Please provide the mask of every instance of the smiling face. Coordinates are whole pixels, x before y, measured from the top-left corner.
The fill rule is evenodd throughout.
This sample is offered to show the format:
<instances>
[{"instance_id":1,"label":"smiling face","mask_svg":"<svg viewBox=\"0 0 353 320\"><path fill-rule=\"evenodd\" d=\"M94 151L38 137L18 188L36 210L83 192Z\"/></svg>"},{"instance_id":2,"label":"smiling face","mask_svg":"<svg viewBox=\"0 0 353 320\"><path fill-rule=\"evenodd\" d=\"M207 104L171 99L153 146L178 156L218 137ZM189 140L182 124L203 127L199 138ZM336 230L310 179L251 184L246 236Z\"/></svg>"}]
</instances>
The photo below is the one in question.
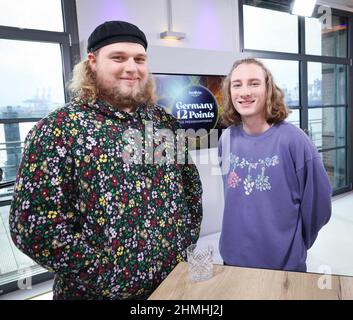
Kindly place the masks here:
<instances>
[{"instance_id":1,"label":"smiling face","mask_svg":"<svg viewBox=\"0 0 353 320\"><path fill-rule=\"evenodd\" d=\"M88 58L92 69L96 77L97 86L107 102L116 105L124 106L130 104L142 103L141 98L146 88L149 76L148 72L146 51L142 45L136 43L124 42L115 43L102 47L97 54L89 53Z\"/></svg>"},{"instance_id":2,"label":"smiling face","mask_svg":"<svg viewBox=\"0 0 353 320\"><path fill-rule=\"evenodd\" d=\"M236 110L240 115L243 121L253 119L265 119L266 95L266 82L264 70L259 66L255 64L249 64L243 63L236 67L231 74L230 85L230 90L232 102Z\"/></svg>"}]
</instances>

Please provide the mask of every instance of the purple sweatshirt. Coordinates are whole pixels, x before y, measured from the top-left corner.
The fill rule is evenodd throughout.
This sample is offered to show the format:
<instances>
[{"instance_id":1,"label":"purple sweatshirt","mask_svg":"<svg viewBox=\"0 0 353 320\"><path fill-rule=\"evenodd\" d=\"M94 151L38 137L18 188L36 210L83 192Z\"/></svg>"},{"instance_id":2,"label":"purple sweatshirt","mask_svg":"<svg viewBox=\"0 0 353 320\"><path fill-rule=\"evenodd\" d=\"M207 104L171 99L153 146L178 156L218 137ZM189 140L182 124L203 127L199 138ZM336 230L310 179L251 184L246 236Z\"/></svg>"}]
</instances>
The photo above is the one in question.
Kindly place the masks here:
<instances>
[{"instance_id":1,"label":"purple sweatshirt","mask_svg":"<svg viewBox=\"0 0 353 320\"><path fill-rule=\"evenodd\" d=\"M223 259L226 264L239 266L297 271L306 271L306 263L307 251L313 244L320 229L329 221L331 214L331 199L332 189L320 156L314 145L302 130L287 122L283 121L259 135L249 135L239 126L231 126L223 133L218 146L223 178L225 203L222 230L220 240L220 252Z\"/></svg>"}]
</instances>

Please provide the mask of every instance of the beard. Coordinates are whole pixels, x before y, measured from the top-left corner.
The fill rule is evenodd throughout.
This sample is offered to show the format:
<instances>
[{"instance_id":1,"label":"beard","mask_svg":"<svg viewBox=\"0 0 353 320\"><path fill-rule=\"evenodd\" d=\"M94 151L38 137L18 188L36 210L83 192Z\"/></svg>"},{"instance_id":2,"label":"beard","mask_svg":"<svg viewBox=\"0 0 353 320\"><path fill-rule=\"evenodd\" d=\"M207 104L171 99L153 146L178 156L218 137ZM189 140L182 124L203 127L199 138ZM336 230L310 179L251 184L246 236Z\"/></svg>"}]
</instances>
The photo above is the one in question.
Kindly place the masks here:
<instances>
[{"instance_id":1,"label":"beard","mask_svg":"<svg viewBox=\"0 0 353 320\"><path fill-rule=\"evenodd\" d=\"M134 87L129 90L123 90L120 84L110 88L105 88L99 78L96 78L96 84L99 94L99 98L107 102L113 106L121 110L128 110L135 111L138 106L145 104L150 104L154 103L154 82L152 77L149 74L146 81L138 83L138 85Z\"/></svg>"}]
</instances>

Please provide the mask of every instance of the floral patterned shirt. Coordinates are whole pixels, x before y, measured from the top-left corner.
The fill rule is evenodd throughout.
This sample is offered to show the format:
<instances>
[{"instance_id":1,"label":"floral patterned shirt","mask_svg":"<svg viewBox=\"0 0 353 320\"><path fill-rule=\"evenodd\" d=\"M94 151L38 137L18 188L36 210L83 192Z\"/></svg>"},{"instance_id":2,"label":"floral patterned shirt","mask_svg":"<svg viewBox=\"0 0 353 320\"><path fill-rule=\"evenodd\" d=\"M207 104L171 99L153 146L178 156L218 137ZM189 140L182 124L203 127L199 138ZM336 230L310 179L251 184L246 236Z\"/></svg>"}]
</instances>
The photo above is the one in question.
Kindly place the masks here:
<instances>
[{"instance_id":1,"label":"floral patterned shirt","mask_svg":"<svg viewBox=\"0 0 353 320\"><path fill-rule=\"evenodd\" d=\"M54 299L145 299L185 256L186 247L198 239L202 215L202 189L198 172L194 164L187 161L183 164L172 162L156 164L130 163L123 161L125 147L135 143L124 136L125 129L135 129L143 134L156 134L157 129L168 129L175 133L179 126L177 121L158 106L140 106L134 114L120 111L98 100L92 103L74 98L69 104L55 111L37 123L26 138L24 154L18 174L10 214L10 231L15 245L39 264L56 274L54 284ZM146 121L154 123L152 132L145 131ZM158 159L158 151L153 155ZM152 140L155 148L159 146Z\"/></svg>"}]
</instances>

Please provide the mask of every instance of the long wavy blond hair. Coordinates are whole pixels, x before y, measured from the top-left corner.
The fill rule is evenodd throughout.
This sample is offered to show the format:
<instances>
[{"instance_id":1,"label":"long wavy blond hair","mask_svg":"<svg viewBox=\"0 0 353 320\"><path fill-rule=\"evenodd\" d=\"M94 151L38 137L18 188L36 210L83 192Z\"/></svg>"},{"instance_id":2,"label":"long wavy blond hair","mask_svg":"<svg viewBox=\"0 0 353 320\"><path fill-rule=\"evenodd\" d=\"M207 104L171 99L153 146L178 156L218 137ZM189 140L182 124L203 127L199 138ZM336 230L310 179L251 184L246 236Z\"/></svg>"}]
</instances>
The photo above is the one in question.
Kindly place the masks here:
<instances>
[{"instance_id":1,"label":"long wavy blond hair","mask_svg":"<svg viewBox=\"0 0 353 320\"><path fill-rule=\"evenodd\" d=\"M229 73L223 81L222 86L223 105L222 106L222 122L227 126L234 124L238 125L242 122L241 115L236 111L231 98L230 86L232 73L240 64L254 64L262 68L265 73L266 89L266 98L265 119L270 124L275 124L280 122L287 118L289 113L291 112L286 105L284 101L284 92L275 84L271 71L260 61L253 58L247 58L235 61Z\"/></svg>"},{"instance_id":2,"label":"long wavy blond hair","mask_svg":"<svg viewBox=\"0 0 353 320\"><path fill-rule=\"evenodd\" d=\"M83 99L90 101L95 101L100 95L99 89L97 86L96 77L94 72L90 66L88 56L74 66L72 74L72 78L69 82L67 86L70 92L71 96ZM155 82L153 76L149 73L146 87L147 85L147 91L146 102L148 105L152 105L156 103L157 99ZM98 55L99 49L93 54Z\"/></svg>"}]
</instances>

